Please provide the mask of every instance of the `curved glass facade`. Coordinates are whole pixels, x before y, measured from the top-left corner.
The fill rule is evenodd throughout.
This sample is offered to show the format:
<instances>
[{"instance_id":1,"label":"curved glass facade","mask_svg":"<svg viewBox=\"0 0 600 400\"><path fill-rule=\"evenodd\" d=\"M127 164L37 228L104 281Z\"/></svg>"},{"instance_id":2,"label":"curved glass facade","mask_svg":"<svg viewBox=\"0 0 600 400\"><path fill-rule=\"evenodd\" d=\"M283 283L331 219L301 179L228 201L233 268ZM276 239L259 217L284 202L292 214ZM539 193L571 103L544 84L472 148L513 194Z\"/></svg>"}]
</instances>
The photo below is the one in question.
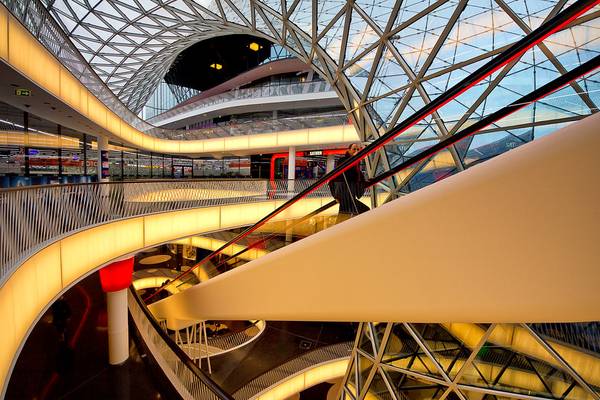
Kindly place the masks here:
<instances>
[{"instance_id":1,"label":"curved glass facade","mask_svg":"<svg viewBox=\"0 0 600 400\"><path fill-rule=\"evenodd\" d=\"M211 36L235 33L249 33L265 37L284 47L318 71L336 90L365 141L371 140L425 105L494 56L572 3L571 1L523 0L427 0L420 1L362 0L351 2L339 0L261 0L172 0L164 1L140 0L133 2L117 0L44 0L44 4L102 80L132 111L139 111L159 83L177 54L190 45ZM430 146L549 81L600 53L600 30L599 8L595 7L568 26L443 107L402 135L401 139L369 158L370 172L395 165L418 150ZM590 75L571 83L549 101L541 101L457 147L450 147L448 170L461 170L484 159L548 133L567 123L595 112L600 101L598 76Z\"/></svg>"}]
</instances>

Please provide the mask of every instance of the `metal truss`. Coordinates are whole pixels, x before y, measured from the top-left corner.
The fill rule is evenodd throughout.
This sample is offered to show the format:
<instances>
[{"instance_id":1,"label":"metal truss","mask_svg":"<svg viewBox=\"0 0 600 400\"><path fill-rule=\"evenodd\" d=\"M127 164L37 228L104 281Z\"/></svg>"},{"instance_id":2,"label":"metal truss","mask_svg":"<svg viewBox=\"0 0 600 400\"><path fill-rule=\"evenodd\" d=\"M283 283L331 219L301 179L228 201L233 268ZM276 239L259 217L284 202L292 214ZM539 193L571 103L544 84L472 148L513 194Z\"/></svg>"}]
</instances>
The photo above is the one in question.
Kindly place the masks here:
<instances>
[{"instance_id":1,"label":"metal truss","mask_svg":"<svg viewBox=\"0 0 600 400\"><path fill-rule=\"evenodd\" d=\"M554 324L471 324L467 323L425 324L391 323L362 323L359 328L349 367L345 376L339 398L344 400L381 399L405 400L416 399L463 399L467 400L504 399L600 399L600 377L589 372L600 360L600 354L589 352L590 343L581 343L581 339L571 333L585 330L590 342L596 342L600 334L600 323Z\"/></svg>"},{"instance_id":2,"label":"metal truss","mask_svg":"<svg viewBox=\"0 0 600 400\"><path fill-rule=\"evenodd\" d=\"M253 34L271 40L311 66L330 83L349 113L363 140L369 142L434 99L455 83L566 7L570 2L551 0L208 0L33 0L36 4L41 1L99 77L130 110L136 113L144 106L177 55L188 46L210 37L235 33ZM420 149L434 144L578 65L600 53L600 11L595 8L467 92L438 110L402 135L412 143L387 146L369 157L368 166L371 174L397 165ZM596 112L600 100L598 76L589 75L571 83L551 100L539 101L522 113L519 120L503 121L493 126L496 133L476 136L465 143L449 148L444 155L423 165L424 172L443 164L442 174L451 174L498 153L499 149L489 152L494 143L515 146L550 132L548 127L540 127L546 120L571 121ZM433 178L417 171L410 179L393 179L390 185L397 192L414 190Z\"/></svg>"}]
</instances>

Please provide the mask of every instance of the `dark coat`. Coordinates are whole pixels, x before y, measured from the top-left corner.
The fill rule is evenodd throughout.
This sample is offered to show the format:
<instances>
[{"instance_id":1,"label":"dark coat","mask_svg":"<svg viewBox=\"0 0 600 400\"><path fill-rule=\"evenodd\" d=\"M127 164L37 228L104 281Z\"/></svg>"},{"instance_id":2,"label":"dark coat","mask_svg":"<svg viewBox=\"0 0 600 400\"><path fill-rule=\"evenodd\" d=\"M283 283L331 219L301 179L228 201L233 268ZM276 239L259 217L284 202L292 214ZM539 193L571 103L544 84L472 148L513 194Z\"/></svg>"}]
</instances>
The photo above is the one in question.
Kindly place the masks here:
<instances>
[{"instance_id":1,"label":"dark coat","mask_svg":"<svg viewBox=\"0 0 600 400\"><path fill-rule=\"evenodd\" d=\"M331 181L329 185L332 195L340 205L339 212L341 213L357 215L367 210L369 208L358 200L365 193L365 178L360 168L360 164L357 163ZM336 168L351 157L347 152L343 157L339 159Z\"/></svg>"}]
</instances>

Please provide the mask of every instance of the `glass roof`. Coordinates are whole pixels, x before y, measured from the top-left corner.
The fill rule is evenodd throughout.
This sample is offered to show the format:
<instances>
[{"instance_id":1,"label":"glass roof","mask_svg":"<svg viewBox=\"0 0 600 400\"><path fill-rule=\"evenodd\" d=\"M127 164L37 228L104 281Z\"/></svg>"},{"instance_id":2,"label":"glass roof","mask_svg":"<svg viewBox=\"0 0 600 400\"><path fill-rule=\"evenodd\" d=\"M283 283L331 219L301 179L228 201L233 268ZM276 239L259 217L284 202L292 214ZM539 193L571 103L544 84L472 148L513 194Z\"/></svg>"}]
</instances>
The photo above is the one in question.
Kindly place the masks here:
<instances>
[{"instance_id":1,"label":"glass roof","mask_svg":"<svg viewBox=\"0 0 600 400\"><path fill-rule=\"evenodd\" d=\"M262 36L284 47L317 70L336 89L342 102L352 115L364 140L370 140L413 113L510 45L571 4L574 0L354 0L317 0L313 8L313 0L41 0L98 75L126 106L137 114L161 81L173 60L183 49L208 37L234 33L244 33ZM600 9L598 5L563 30L556 33L518 59L443 107L405 135L419 142L432 142L457 131L600 53ZM571 121L597 111L600 86L598 75L591 74L562 89L568 101L557 103L540 101L513 128L532 130L544 120L544 125ZM385 153L371 161L393 163L417 148L404 144L395 148L386 145ZM450 148L457 169L465 167L464 154ZM491 127L513 136L507 124Z\"/></svg>"}]
</instances>

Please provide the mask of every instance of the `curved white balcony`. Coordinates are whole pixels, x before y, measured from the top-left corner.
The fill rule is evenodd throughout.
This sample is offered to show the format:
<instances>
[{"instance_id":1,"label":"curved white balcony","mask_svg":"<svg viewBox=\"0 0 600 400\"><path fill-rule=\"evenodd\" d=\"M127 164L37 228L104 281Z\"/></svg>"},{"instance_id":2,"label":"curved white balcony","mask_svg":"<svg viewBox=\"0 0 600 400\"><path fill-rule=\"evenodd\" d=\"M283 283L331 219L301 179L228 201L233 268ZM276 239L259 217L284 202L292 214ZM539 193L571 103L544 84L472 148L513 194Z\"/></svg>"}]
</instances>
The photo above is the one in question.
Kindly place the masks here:
<instances>
[{"instance_id":1,"label":"curved white balcony","mask_svg":"<svg viewBox=\"0 0 600 400\"><path fill-rule=\"evenodd\" d=\"M245 113L291 109L341 106L338 96L328 83L321 81L311 82L293 83L285 85L264 85L250 88L233 90L177 107L151 118L147 122L158 127L174 129L199 121L222 115L226 115L234 113Z\"/></svg>"}]
</instances>

